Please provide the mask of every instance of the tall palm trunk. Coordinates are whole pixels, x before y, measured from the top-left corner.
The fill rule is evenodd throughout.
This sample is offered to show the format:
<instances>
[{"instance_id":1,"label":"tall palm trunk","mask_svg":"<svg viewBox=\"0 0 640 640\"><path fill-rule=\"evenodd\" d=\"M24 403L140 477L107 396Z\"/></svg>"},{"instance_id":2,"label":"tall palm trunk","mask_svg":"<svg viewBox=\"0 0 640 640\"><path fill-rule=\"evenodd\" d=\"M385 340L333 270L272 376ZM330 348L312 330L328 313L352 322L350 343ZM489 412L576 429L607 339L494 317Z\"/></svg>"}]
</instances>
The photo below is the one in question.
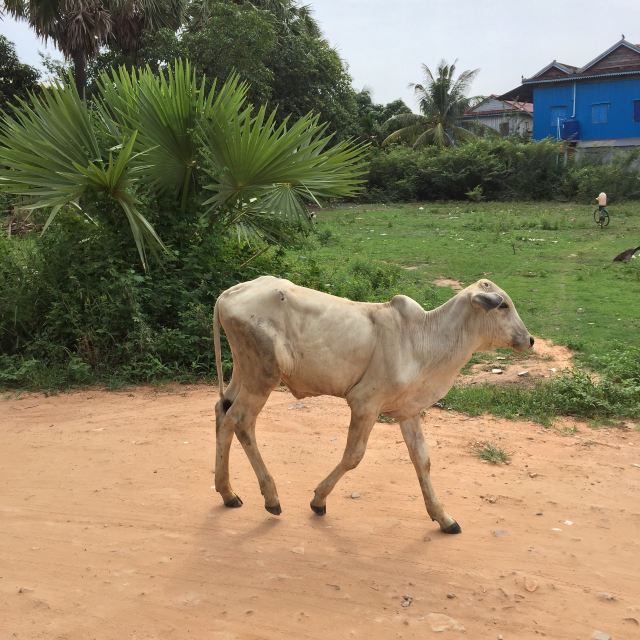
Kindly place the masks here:
<instances>
[{"instance_id":1,"label":"tall palm trunk","mask_svg":"<svg viewBox=\"0 0 640 640\"><path fill-rule=\"evenodd\" d=\"M86 55L83 51L75 52L72 57L74 68L74 77L76 88L80 97L84 100L86 96L87 72L87 62Z\"/></svg>"}]
</instances>

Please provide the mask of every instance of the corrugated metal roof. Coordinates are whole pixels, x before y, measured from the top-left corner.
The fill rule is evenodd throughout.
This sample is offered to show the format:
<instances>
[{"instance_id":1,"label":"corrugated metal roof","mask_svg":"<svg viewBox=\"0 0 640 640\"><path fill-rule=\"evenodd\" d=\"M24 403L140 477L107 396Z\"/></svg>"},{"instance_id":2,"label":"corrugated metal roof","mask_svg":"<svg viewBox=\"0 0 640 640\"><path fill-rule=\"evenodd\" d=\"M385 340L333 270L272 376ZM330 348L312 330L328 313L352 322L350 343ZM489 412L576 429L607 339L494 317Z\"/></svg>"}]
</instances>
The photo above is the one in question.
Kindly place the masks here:
<instances>
[{"instance_id":1,"label":"corrugated metal roof","mask_svg":"<svg viewBox=\"0 0 640 640\"><path fill-rule=\"evenodd\" d=\"M566 64L557 62L558 61L554 61L556 66L564 70L568 73L574 73L578 68L578 67L571 65Z\"/></svg>"},{"instance_id":2,"label":"corrugated metal roof","mask_svg":"<svg viewBox=\"0 0 640 640\"><path fill-rule=\"evenodd\" d=\"M554 59L551 63L548 64L533 75L530 79L535 78L540 76L547 72L550 68L555 68L564 73L568 75L576 72L578 68L572 65L561 63Z\"/></svg>"},{"instance_id":3,"label":"corrugated metal roof","mask_svg":"<svg viewBox=\"0 0 640 640\"><path fill-rule=\"evenodd\" d=\"M640 47L629 42L623 38L610 47L605 51L582 67L579 68L554 61L529 78L523 78L522 82L523 84L564 81L568 80L589 79L596 77L611 76L622 73L640 73L640 62L639 60L638 70L615 72L602 72L597 74L587 75L585 72L606 57L618 48L622 46L626 47L640 55ZM539 80L537 78L553 67L554 67L565 73L567 77Z\"/></svg>"},{"instance_id":4,"label":"corrugated metal roof","mask_svg":"<svg viewBox=\"0 0 640 640\"><path fill-rule=\"evenodd\" d=\"M631 76L640 76L640 69L628 71L610 72L591 74L574 74L559 78L541 80L537 80L534 78L528 79L524 79L522 83L524 85L529 85L553 83L563 82L604 78L608 77Z\"/></svg>"},{"instance_id":5,"label":"corrugated metal roof","mask_svg":"<svg viewBox=\"0 0 640 640\"><path fill-rule=\"evenodd\" d=\"M514 107L515 109L529 113L533 113L533 103L527 102L522 102L507 100L503 101L507 103Z\"/></svg>"},{"instance_id":6,"label":"corrugated metal roof","mask_svg":"<svg viewBox=\"0 0 640 640\"><path fill-rule=\"evenodd\" d=\"M619 47L624 46L639 54L640 54L640 48L624 39L624 37L619 41L617 42L608 49L579 69L578 73L584 73L588 69L596 64Z\"/></svg>"},{"instance_id":7,"label":"corrugated metal roof","mask_svg":"<svg viewBox=\"0 0 640 640\"><path fill-rule=\"evenodd\" d=\"M464 116L480 117L498 115L508 113L512 113L516 111L522 112L530 115L533 114L533 104L529 102L523 102L515 100L507 100L500 98L498 95L492 94L481 102L465 112ZM478 111L478 108L490 100L496 100L502 102L506 107L502 109L494 109L483 111Z\"/></svg>"}]
</instances>

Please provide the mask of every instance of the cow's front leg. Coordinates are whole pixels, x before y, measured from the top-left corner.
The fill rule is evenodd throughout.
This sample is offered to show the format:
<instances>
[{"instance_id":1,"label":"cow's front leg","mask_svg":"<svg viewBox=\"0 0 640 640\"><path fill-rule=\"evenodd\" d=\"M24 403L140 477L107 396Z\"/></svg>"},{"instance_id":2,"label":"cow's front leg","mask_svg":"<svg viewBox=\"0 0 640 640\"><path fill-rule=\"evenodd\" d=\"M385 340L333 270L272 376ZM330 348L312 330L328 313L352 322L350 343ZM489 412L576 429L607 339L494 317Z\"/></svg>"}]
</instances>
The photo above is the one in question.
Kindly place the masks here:
<instances>
[{"instance_id":1,"label":"cow's front leg","mask_svg":"<svg viewBox=\"0 0 640 640\"><path fill-rule=\"evenodd\" d=\"M373 413L369 410L359 411L352 407L351 419L347 439L347 443L341 461L334 469L317 487L310 505L312 510L319 515L324 515L326 511L326 498L333 489L340 478L348 471L356 467L364 456L369 436L377 416L377 412Z\"/></svg>"},{"instance_id":2,"label":"cow's front leg","mask_svg":"<svg viewBox=\"0 0 640 640\"><path fill-rule=\"evenodd\" d=\"M443 532L452 534L461 532L461 528L453 518L446 513L435 493L430 478L430 460L427 446L422 429L420 415L400 422L402 434L409 451L410 456L418 476L427 511L432 520L437 521Z\"/></svg>"}]
</instances>

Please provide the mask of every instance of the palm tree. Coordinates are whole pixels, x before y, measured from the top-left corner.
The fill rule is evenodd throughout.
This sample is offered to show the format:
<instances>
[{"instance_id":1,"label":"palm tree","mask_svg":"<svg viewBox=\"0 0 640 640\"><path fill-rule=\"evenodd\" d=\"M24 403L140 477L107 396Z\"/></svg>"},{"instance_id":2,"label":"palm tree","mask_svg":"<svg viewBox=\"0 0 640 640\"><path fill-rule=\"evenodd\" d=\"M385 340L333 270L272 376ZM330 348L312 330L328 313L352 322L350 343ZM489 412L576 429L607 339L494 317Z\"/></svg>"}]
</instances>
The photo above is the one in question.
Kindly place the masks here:
<instances>
[{"instance_id":1,"label":"palm tree","mask_svg":"<svg viewBox=\"0 0 640 640\"><path fill-rule=\"evenodd\" d=\"M112 29L108 37L108 43L110 47L130 56L135 56L140 43L143 31L153 31L164 27L176 30L181 26L186 10L187 0L104 0L110 11L112 22Z\"/></svg>"},{"instance_id":2,"label":"palm tree","mask_svg":"<svg viewBox=\"0 0 640 640\"><path fill-rule=\"evenodd\" d=\"M66 58L73 61L76 85L79 93L83 96L86 83L86 65L87 59L95 57L104 43L111 28L111 18L109 13L98 0L4 0L5 10L14 18L26 20L40 38L46 42L51 39Z\"/></svg>"},{"instance_id":3,"label":"palm tree","mask_svg":"<svg viewBox=\"0 0 640 640\"><path fill-rule=\"evenodd\" d=\"M188 62L179 61L155 75L150 69L121 69L100 75L95 98L83 102L73 84L60 83L45 88L28 102L19 99L8 114L0 114L0 190L24 198L24 209L48 212L45 230L63 210L83 213L91 223L128 226L145 270L148 250L166 249L147 217L139 196L165 194L182 203L181 216L207 215L247 237L270 243L284 243L292 230L308 223L306 204L320 199L355 195L363 184L365 147L345 141L334 144L316 115L309 114L294 122L287 118L278 124L275 111L253 108L246 101L248 86L233 75L222 85L208 88L204 77L197 77ZM95 206L106 199L112 203L112 207Z\"/></svg>"},{"instance_id":4,"label":"palm tree","mask_svg":"<svg viewBox=\"0 0 640 640\"><path fill-rule=\"evenodd\" d=\"M43 41L52 40L66 58L73 61L75 82L79 95L85 97L87 61L97 56L102 46L108 44L127 53L133 49L142 30L168 26L177 28L181 21L185 0L3 0L6 12L15 18L26 20Z\"/></svg>"},{"instance_id":5,"label":"palm tree","mask_svg":"<svg viewBox=\"0 0 640 640\"><path fill-rule=\"evenodd\" d=\"M425 84L411 84L418 98L420 114L401 114L394 116L387 121L390 126L398 128L383 141L383 145L401 141L408 142L416 148L430 144L442 147L451 146L473 136L471 132L460 125L460 119L475 99L465 95L480 69L464 71L455 79L456 61L449 65L442 59L434 75L427 65L422 65L425 76Z\"/></svg>"}]
</instances>

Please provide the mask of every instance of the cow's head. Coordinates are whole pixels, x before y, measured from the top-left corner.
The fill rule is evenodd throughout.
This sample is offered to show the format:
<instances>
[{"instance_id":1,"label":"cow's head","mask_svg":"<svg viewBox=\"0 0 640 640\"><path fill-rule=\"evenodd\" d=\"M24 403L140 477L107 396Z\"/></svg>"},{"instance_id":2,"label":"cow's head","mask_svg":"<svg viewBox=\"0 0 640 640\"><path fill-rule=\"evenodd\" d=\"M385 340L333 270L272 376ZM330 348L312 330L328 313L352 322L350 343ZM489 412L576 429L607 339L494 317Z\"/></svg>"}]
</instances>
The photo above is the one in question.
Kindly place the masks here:
<instances>
[{"instance_id":1,"label":"cow's head","mask_svg":"<svg viewBox=\"0 0 640 640\"><path fill-rule=\"evenodd\" d=\"M469 297L475 319L474 323L478 330L481 343L477 350L486 350L504 347L510 347L517 351L524 351L533 346L534 340L523 323L510 297L501 289L489 280L482 279L465 290Z\"/></svg>"}]
</instances>

